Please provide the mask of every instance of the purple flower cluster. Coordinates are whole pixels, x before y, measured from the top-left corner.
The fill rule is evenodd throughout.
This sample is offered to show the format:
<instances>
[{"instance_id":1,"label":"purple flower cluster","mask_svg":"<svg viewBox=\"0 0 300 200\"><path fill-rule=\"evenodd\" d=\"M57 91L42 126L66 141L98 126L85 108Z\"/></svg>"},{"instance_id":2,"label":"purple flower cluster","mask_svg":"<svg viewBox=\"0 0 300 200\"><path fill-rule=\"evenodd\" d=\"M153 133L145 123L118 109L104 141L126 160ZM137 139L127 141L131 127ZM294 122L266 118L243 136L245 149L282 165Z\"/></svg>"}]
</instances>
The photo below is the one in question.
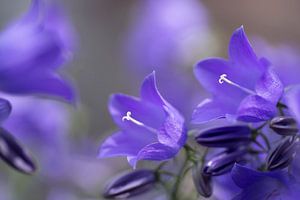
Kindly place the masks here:
<instances>
[{"instance_id":1,"label":"purple flower cluster","mask_svg":"<svg viewBox=\"0 0 300 200\"><path fill-rule=\"evenodd\" d=\"M238 199L297 199L300 178L298 170L299 163L295 161L300 158L298 154L299 138L298 134L300 119L300 86L283 85L270 60L264 57L257 57L242 27L233 32L229 45L229 59L217 58L211 58L202 60L196 64L194 72L197 79L211 96L204 100L194 109L191 122L195 126L187 130L189 136L194 136L194 145L186 140L187 134L183 117L161 96L156 87L154 72L146 77L141 88L141 99L121 94L114 95L110 98L109 110L120 131L109 137L105 140L100 149L100 157L126 156L130 164L136 169L137 161L144 160L165 161L175 157L181 148L185 150L186 154L183 163L178 171L174 173L169 171L168 163L163 162L143 175L143 170L130 173L117 179L108 186L104 193L106 198L125 198L137 195L149 190L158 182L171 184L170 199L181 199L179 191L180 185L186 173L191 169L196 191L203 197L220 196L217 188L220 181L234 186L228 190L234 191L229 198ZM203 129L199 126L213 121L217 124L226 124Z\"/></svg>"}]
</instances>

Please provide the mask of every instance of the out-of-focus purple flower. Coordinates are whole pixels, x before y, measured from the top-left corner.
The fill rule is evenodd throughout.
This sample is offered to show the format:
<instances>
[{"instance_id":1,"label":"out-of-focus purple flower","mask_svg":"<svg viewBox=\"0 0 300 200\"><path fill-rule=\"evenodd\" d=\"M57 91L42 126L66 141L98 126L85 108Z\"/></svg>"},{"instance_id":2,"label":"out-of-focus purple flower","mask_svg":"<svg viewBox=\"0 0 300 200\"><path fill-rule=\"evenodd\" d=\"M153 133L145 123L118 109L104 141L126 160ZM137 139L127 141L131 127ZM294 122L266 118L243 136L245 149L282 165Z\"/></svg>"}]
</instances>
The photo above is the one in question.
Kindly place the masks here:
<instances>
[{"instance_id":1,"label":"out-of-focus purple flower","mask_svg":"<svg viewBox=\"0 0 300 200\"><path fill-rule=\"evenodd\" d=\"M172 107L160 94L156 86L155 74L154 72L146 77L141 87L141 98L138 98L122 94L116 94L111 97L109 103L109 110L115 122L120 128L121 130L116 133L105 140L100 149L99 156L100 157L126 156L130 164L135 167L138 160L155 160L159 161L169 159L175 156L180 149L185 144L186 138L186 130L184 124L184 119L175 108Z\"/></svg>"},{"instance_id":2,"label":"out-of-focus purple flower","mask_svg":"<svg viewBox=\"0 0 300 200\"><path fill-rule=\"evenodd\" d=\"M218 58L211 58L201 61L196 65L195 74L198 80L206 90L210 92L212 97L201 102L195 110L192 117L193 123L199 123L223 117L236 118L243 121L254 122L268 120L276 114L276 105L283 92L283 88L282 84L277 76L263 58L259 59L254 52L245 34L243 27L236 30L233 34L229 46L229 60Z\"/></svg>"},{"instance_id":3,"label":"out-of-focus purple flower","mask_svg":"<svg viewBox=\"0 0 300 200\"><path fill-rule=\"evenodd\" d=\"M299 55L300 53L300 49L297 48L291 45L285 44L273 45L261 38L254 38L253 43L254 41L254 47L258 55L262 55L270 60L271 60L274 71L277 73L284 86L286 86L300 83L299 77L300 71L300 59Z\"/></svg>"},{"instance_id":4,"label":"out-of-focus purple flower","mask_svg":"<svg viewBox=\"0 0 300 200\"><path fill-rule=\"evenodd\" d=\"M197 104L199 93L195 92L195 82L188 72L192 71L188 67L194 63L196 57L207 52L207 48L204 49L203 46L207 46L210 41L211 34L209 28L206 10L198 0L164 0L158 1L146 0L139 3L135 11L132 25L129 28L129 32L124 45L124 56L129 66L133 68L129 73L136 72L138 77L143 77L155 69L158 73L157 76L161 83L160 91L168 97L169 102L185 114L189 116L193 106ZM210 44L210 49L213 49L213 45Z\"/></svg>"},{"instance_id":5,"label":"out-of-focus purple flower","mask_svg":"<svg viewBox=\"0 0 300 200\"><path fill-rule=\"evenodd\" d=\"M233 198L235 200L243 200L276 199L286 199L290 200L294 199L298 199L300 193L298 189L300 185L285 171L268 172L259 172L243 166L236 164L232 170L231 174L234 181L236 185L240 187L243 191Z\"/></svg>"},{"instance_id":6,"label":"out-of-focus purple flower","mask_svg":"<svg viewBox=\"0 0 300 200\"><path fill-rule=\"evenodd\" d=\"M0 34L0 90L10 93L17 94L39 94L59 97L69 102L73 102L75 98L73 89L70 83L61 75L56 71L70 59L75 46L74 39L73 29L63 12L62 8L52 2L48 4L43 0L33 0L29 11L23 17L12 23Z\"/></svg>"}]
</instances>

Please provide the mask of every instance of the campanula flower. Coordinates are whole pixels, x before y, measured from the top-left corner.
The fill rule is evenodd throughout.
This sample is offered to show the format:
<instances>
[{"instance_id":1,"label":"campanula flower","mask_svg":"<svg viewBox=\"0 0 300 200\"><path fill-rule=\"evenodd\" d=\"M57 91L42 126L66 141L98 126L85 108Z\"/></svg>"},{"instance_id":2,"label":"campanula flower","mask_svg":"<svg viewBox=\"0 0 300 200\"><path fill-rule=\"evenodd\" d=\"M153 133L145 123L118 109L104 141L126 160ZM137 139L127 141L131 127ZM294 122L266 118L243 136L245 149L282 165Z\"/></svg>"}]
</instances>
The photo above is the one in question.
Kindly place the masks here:
<instances>
[{"instance_id":1,"label":"campanula flower","mask_svg":"<svg viewBox=\"0 0 300 200\"><path fill-rule=\"evenodd\" d=\"M209 28L207 12L205 8L198 0L163 0L159 1L145 0L137 3L132 22L129 27L128 32L125 36L124 53L124 59L130 69L130 75L136 72L136 77L142 78L154 70L157 72L157 76L161 83L160 91L168 97L168 101L186 116L190 116L193 108L198 103L200 94L196 91L195 82L190 75L192 70L190 67L195 61L196 56L207 54L207 48L202 48L208 46L213 50L212 33Z\"/></svg>"},{"instance_id":2,"label":"campanula flower","mask_svg":"<svg viewBox=\"0 0 300 200\"><path fill-rule=\"evenodd\" d=\"M70 83L61 75L57 71L62 65L69 61L75 46L74 39L73 29L62 10L58 5L49 2L49 4L42 0L33 0L29 11L22 17L8 26L0 34L0 90L8 93L19 94L36 94L47 95L61 98L69 102L74 102L74 92Z\"/></svg>"},{"instance_id":3,"label":"campanula flower","mask_svg":"<svg viewBox=\"0 0 300 200\"><path fill-rule=\"evenodd\" d=\"M194 111L192 118L193 123L199 123L223 117L232 118L249 122L257 122L267 120L273 117L276 113L276 105L283 92L283 87L278 77L270 67L269 63L263 58L258 58L252 48L242 27L240 27L232 35L229 46L229 59L227 60L220 58L211 58L200 61L195 68L195 74L198 80L205 89L211 93L212 97L201 102Z\"/></svg>"},{"instance_id":4,"label":"campanula flower","mask_svg":"<svg viewBox=\"0 0 300 200\"><path fill-rule=\"evenodd\" d=\"M236 164L232 170L231 174L232 178L237 186L238 186L243 190L232 199L237 200L247 200L274 199L288 199L286 200L298 199L300 193L298 189L300 185L285 171L268 172L261 172Z\"/></svg>"},{"instance_id":5,"label":"campanula flower","mask_svg":"<svg viewBox=\"0 0 300 200\"><path fill-rule=\"evenodd\" d=\"M180 149L185 144L186 138L186 132L184 123L184 119L177 110L173 107L162 97L157 89L156 84L155 74L154 72L146 77L141 87L140 98L133 97L123 94L116 94L112 95L109 101L109 110L116 124L119 126L120 130L105 140L100 149L99 157L127 156L129 162L134 168L138 160L155 160L159 161L169 159L175 156Z\"/></svg>"}]
</instances>

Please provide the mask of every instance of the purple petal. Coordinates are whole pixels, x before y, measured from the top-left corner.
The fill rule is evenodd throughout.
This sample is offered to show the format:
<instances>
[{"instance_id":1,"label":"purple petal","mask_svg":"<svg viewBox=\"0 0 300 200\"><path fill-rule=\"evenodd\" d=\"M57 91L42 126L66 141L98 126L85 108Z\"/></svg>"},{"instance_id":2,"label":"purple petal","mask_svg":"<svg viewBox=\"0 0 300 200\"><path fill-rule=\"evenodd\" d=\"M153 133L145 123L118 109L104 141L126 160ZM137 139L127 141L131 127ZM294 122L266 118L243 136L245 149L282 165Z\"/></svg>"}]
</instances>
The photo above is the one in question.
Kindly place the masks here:
<instances>
[{"instance_id":1,"label":"purple petal","mask_svg":"<svg viewBox=\"0 0 300 200\"><path fill-rule=\"evenodd\" d=\"M75 100L75 94L73 89L70 83L65 80L60 76L56 74L44 72L33 72L29 74L16 77L7 77L4 79L0 80L1 84L0 89L5 92L17 94L46 94L54 97L58 97L63 99L73 104Z\"/></svg>"},{"instance_id":2,"label":"purple petal","mask_svg":"<svg viewBox=\"0 0 300 200\"><path fill-rule=\"evenodd\" d=\"M115 94L110 97L108 108L116 124L123 129L133 129L139 131L146 131L145 126L141 126L136 124L131 121L121 119L128 114L126 113L131 111L132 115L130 116L136 120L141 122L147 126L155 129L159 129L162 125L164 121L165 114L161 107L155 105L148 102L142 101L140 99L130 96L122 94Z\"/></svg>"},{"instance_id":3,"label":"purple petal","mask_svg":"<svg viewBox=\"0 0 300 200\"><path fill-rule=\"evenodd\" d=\"M98 156L102 158L108 157L119 156L128 156L135 157L141 149L150 143L154 143L153 138L137 133L122 132L118 132L110 136L105 140L100 148Z\"/></svg>"},{"instance_id":4,"label":"purple petal","mask_svg":"<svg viewBox=\"0 0 300 200\"><path fill-rule=\"evenodd\" d=\"M229 79L239 84L244 82L240 79L240 75L238 69L233 67L229 62L223 59L217 58L213 58L209 59L203 60L198 63L195 68L194 73L198 80L205 89L209 91L212 95L221 97L223 102L233 106L237 106L240 101L247 95L240 89L236 87L226 83L220 84L219 81L221 75L226 74Z\"/></svg>"},{"instance_id":5,"label":"purple petal","mask_svg":"<svg viewBox=\"0 0 300 200\"><path fill-rule=\"evenodd\" d=\"M259 181L265 177L260 173L256 171L238 164L237 165L236 163L232 169L231 174L232 178L236 185L240 187L240 188L244 188L248 187L258 181Z\"/></svg>"},{"instance_id":6,"label":"purple petal","mask_svg":"<svg viewBox=\"0 0 300 200\"><path fill-rule=\"evenodd\" d=\"M227 113L234 113L236 112L236 108L229 105L224 104L222 101L218 101L217 99L206 99L202 101L193 112L192 117L192 123L196 124L208 122L208 121L225 117Z\"/></svg>"},{"instance_id":7,"label":"purple petal","mask_svg":"<svg viewBox=\"0 0 300 200\"><path fill-rule=\"evenodd\" d=\"M238 115L238 120L249 122L256 122L269 120L271 118L276 114L276 106L271 102L257 95L250 95L244 99L241 103L237 113Z\"/></svg>"},{"instance_id":8,"label":"purple petal","mask_svg":"<svg viewBox=\"0 0 300 200\"><path fill-rule=\"evenodd\" d=\"M153 72L145 78L141 87L141 92L140 90L141 95L141 99L145 100L146 101L153 102L151 103L159 105L163 105L166 103L162 96L160 94L157 88L156 83L156 79L155 72Z\"/></svg>"},{"instance_id":9,"label":"purple petal","mask_svg":"<svg viewBox=\"0 0 300 200\"><path fill-rule=\"evenodd\" d=\"M138 153L137 160L150 160L161 161L169 159L175 156L179 149L176 149L165 145L160 143L153 143L146 146Z\"/></svg>"},{"instance_id":10,"label":"purple petal","mask_svg":"<svg viewBox=\"0 0 300 200\"><path fill-rule=\"evenodd\" d=\"M261 72L265 70L265 66L262 65L259 61L251 46L245 33L244 30L243 26L242 26L236 30L233 34L230 41L229 48L229 56L231 61L240 68L241 71L245 72L249 71L247 72L249 73L251 69L251 76L248 76L248 79L260 77Z\"/></svg>"},{"instance_id":11,"label":"purple petal","mask_svg":"<svg viewBox=\"0 0 300 200\"><path fill-rule=\"evenodd\" d=\"M256 90L257 94L267 100L276 104L280 98L283 92L283 86L277 75L273 70L270 69L266 71L257 83L256 88Z\"/></svg>"},{"instance_id":12,"label":"purple petal","mask_svg":"<svg viewBox=\"0 0 300 200\"><path fill-rule=\"evenodd\" d=\"M287 91L284 96L284 100L287 105L289 109L289 111L292 115L297 121L299 127L300 119L300 85L296 85L287 90Z\"/></svg>"}]
</instances>

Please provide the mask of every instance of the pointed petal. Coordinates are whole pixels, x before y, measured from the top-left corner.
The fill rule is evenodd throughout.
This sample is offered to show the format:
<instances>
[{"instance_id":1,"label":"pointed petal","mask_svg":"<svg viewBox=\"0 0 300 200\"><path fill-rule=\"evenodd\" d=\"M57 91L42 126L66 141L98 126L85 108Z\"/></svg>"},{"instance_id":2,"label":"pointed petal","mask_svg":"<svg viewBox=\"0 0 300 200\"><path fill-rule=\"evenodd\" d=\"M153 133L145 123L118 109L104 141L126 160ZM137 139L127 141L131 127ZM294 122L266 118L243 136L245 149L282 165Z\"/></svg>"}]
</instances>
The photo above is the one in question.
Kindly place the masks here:
<instances>
[{"instance_id":1,"label":"pointed petal","mask_svg":"<svg viewBox=\"0 0 300 200\"><path fill-rule=\"evenodd\" d=\"M265 99L276 104L280 98L283 92L283 85L279 79L279 78L275 72L271 69L268 69L263 75L257 83L256 87L256 91L258 95L259 95Z\"/></svg>"},{"instance_id":2,"label":"pointed petal","mask_svg":"<svg viewBox=\"0 0 300 200\"><path fill-rule=\"evenodd\" d=\"M249 122L256 122L269 120L271 118L276 114L276 108L275 104L257 95L250 95L244 99L241 103L237 113L238 115L238 119L242 121Z\"/></svg>"},{"instance_id":3,"label":"pointed petal","mask_svg":"<svg viewBox=\"0 0 300 200\"><path fill-rule=\"evenodd\" d=\"M165 101L159 92L156 85L156 79L155 72L153 72L145 78L141 87L141 92L140 90L141 98L143 100L151 102L158 105L164 105L165 103Z\"/></svg>"},{"instance_id":4,"label":"pointed petal","mask_svg":"<svg viewBox=\"0 0 300 200\"><path fill-rule=\"evenodd\" d=\"M231 174L232 178L236 185L240 187L240 188L244 188L248 187L258 181L262 180L265 177L260 173L247 167L243 166L239 164L235 164L233 168L232 169Z\"/></svg>"},{"instance_id":5,"label":"pointed petal","mask_svg":"<svg viewBox=\"0 0 300 200\"><path fill-rule=\"evenodd\" d=\"M265 66L260 63L244 31L244 29L242 25L241 27L236 30L233 34L230 41L229 48L229 56L231 61L236 65L238 65L241 70L251 70L251 76L257 77L258 74L265 70Z\"/></svg>"}]
</instances>

